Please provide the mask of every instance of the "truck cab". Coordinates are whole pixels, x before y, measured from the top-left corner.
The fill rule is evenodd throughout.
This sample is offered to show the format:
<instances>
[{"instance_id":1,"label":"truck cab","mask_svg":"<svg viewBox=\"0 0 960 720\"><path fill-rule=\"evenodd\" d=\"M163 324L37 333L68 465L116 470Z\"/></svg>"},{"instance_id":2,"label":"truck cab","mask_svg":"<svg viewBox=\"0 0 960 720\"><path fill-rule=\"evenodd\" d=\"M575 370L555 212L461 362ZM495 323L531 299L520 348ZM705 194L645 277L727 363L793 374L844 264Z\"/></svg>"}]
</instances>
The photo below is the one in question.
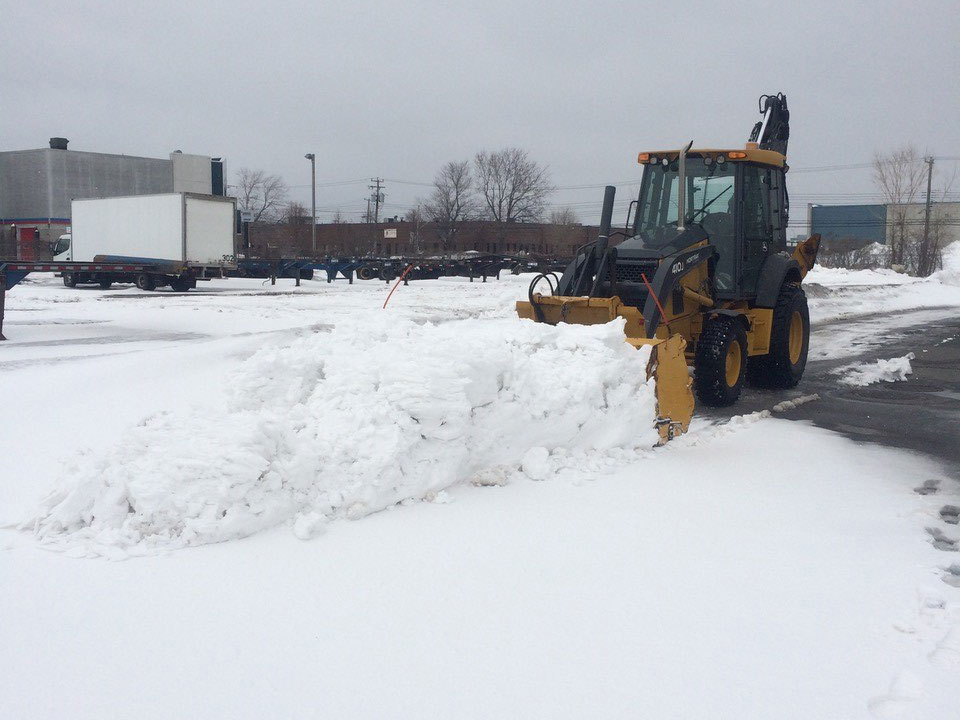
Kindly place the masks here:
<instances>
[{"instance_id":1,"label":"truck cab","mask_svg":"<svg viewBox=\"0 0 960 720\"><path fill-rule=\"evenodd\" d=\"M52 243L51 251L54 261L63 262L72 261L71 233L67 233L59 236L55 243Z\"/></svg>"}]
</instances>

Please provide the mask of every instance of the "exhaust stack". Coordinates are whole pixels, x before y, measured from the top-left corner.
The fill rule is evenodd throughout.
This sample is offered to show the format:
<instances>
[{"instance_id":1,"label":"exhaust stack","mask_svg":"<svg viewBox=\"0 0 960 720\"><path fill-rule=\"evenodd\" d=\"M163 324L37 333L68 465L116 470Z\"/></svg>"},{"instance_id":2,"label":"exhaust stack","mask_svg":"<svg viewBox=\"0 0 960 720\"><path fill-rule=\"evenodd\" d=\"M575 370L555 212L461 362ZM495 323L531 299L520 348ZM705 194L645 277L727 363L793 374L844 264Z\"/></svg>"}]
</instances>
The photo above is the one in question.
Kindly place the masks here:
<instances>
[{"instance_id":1,"label":"exhaust stack","mask_svg":"<svg viewBox=\"0 0 960 720\"><path fill-rule=\"evenodd\" d=\"M678 162L678 223L677 228L681 233L685 228L685 195L686 191L685 176L685 166L686 156L692 146L693 141L690 141L686 147L680 150Z\"/></svg>"},{"instance_id":2,"label":"exhaust stack","mask_svg":"<svg viewBox=\"0 0 960 720\"><path fill-rule=\"evenodd\" d=\"M597 248L598 252L602 253L607 249L611 227L616 190L615 186L607 185L605 190L601 216Z\"/></svg>"}]
</instances>

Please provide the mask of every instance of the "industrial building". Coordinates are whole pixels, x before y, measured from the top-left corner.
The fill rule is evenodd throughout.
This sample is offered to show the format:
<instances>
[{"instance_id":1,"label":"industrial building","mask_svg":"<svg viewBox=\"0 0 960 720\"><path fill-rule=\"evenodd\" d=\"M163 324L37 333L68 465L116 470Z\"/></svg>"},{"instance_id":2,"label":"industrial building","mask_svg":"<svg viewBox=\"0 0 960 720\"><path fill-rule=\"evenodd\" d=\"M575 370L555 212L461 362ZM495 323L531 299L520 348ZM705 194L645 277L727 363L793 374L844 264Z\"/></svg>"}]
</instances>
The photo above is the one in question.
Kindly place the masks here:
<instances>
[{"instance_id":1,"label":"industrial building","mask_svg":"<svg viewBox=\"0 0 960 720\"><path fill-rule=\"evenodd\" d=\"M50 138L49 148L0 152L0 259L35 260L49 257L49 248L70 226L72 199L176 192L187 192L224 195L224 172L222 159L173 151L167 159L69 150L66 138Z\"/></svg>"},{"instance_id":2,"label":"industrial building","mask_svg":"<svg viewBox=\"0 0 960 720\"><path fill-rule=\"evenodd\" d=\"M808 210L808 219L812 233L819 233L826 242L840 240L852 240L861 241L865 244L874 242L889 245L891 238L901 223L913 234L922 232L925 221L926 203L921 202L906 204L834 205L809 205ZM960 202L933 202L931 206L930 220L932 230L938 234L938 243L941 248L952 242L960 239Z\"/></svg>"},{"instance_id":3,"label":"industrial building","mask_svg":"<svg viewBox=\"0 0 960 720\"><path fill-rule=\"evenodd\" d=\"M887 207L881 204L870 204L866 205L811 205L809 209L811 234L820 234L824 241L855 239L869 242L886 243L886 229Z\"/></svg>"}]
</instances>

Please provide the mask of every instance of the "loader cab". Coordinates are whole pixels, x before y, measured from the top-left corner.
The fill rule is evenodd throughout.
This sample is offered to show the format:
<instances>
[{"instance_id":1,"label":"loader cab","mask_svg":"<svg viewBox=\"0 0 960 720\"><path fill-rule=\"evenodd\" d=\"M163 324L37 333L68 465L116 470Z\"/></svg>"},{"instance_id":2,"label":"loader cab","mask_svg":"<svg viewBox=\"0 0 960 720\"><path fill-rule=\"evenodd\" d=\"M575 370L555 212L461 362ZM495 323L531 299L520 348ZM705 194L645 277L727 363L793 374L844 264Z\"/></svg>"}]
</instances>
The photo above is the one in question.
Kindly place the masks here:
<instances>
[{"instance_id":1,"label":"loader cab","mask_svg":"<svg viewBox=\"0 0 960 720\"><path fill-rule=\"evenodd\" d=\"M713 274L714 290L718 299L733 300L748 298L756 294L760 269L767 256L786 249L786 201L782 154L764 150L730 151L691 151L686 158L684 175L685 189L684 232L678 229L679 168L678 153L641 153L640 162L645 164L633 227L628 229L633 236L618 247L618 251L657 252L662 257L684 250L704 237L718 254Z\"/></svg>"}]
</instances>

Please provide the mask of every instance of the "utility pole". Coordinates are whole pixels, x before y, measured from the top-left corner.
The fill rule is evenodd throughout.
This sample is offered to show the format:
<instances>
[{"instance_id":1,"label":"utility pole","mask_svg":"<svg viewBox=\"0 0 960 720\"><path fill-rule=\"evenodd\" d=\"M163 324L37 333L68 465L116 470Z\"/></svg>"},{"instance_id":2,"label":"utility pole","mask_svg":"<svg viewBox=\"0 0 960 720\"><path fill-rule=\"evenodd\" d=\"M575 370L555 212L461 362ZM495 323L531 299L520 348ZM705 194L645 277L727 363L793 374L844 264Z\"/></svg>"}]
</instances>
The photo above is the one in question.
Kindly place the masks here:
<instances>
[{"instance_id":1,"label":"utility pole","mask_svg":"<svg viewBox=\"0 0 960 720\"><path fill-rule=\"evenodd\" d=\"M316 184L315 157L315 153L309 153L304 156L311 162L311 195L312 199L311 210L311 235L313 256L315 257L317 248L316 245Z\"/></svg>"},{"instance_id":2,"label":"utility pole","mask_svg":"<svg viewBox=\"0 0 960 720\"><path fill-rule=\"evenodd\" d=\"M930 251L929 244L929 230L931 210L931 193L932 173L934 161L934 156L929 156L923 159L928 165L928 176L925 215L923 239L923 243L921 247L921 264L923 267L918 268L919 274L925 276L928 272L933 270L935 253Z\"/></svg>"},{"instance_id":3,"label":"utility pole","mask_svg":"<svg viewBox=\"0 0 960 720\"><path fill-rule=\"evenodd\" d=\"M376 183L367 187L374 192L371 195L370 199L374 204L374 224L378 224L379 220L379 208L384 199L384 196L382 192L383 186L383 180L378 177L371 179L371 183Z\"/></svg>"}]
</instances>

